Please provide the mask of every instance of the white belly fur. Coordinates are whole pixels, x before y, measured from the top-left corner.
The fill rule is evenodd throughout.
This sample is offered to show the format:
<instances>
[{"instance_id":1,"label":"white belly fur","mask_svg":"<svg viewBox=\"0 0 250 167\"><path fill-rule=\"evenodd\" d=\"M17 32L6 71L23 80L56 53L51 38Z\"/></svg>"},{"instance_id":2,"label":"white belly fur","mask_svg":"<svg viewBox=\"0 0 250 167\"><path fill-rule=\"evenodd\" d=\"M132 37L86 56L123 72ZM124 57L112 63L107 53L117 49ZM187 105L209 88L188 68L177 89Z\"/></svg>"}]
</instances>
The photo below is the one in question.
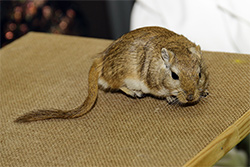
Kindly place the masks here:
<instances>
[{"instance_id":1,"label":"white belly fur","mask_svg":"<svg viewBox=\"0 0 250 167\"><path fill-rule=\"evenodd\" d=\"M124 82L127 88L131 90L134 90L141 91L145 94L150 93L150 89L147 87L143 81L140 81L136 79L125 79Z\"/></svg>"}]
</instances>

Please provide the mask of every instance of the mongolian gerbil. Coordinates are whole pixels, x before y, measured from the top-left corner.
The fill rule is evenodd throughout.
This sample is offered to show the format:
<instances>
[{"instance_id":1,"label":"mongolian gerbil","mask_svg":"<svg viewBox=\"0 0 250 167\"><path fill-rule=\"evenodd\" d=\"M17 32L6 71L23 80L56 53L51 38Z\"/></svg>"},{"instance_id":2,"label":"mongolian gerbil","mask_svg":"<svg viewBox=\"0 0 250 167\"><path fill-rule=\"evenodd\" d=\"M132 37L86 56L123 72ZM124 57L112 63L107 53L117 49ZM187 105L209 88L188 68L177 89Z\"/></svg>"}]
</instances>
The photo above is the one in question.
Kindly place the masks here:
<instances>
[{"instance_id":1,"label":"mongolian gerbil","mask_svg":"<svg viewBox=\"0 0 250 167\"><path fill-rule=\"evenodd\" d=\"M120 90L133 97L140 97L144 94L150 94L157 97L166 98L169 103L176 101L183 104L194 103L199 101L200 97L207 95L208 81L208 74L207 69L203 61L200 47L191 42L186 38L164 28L158 27L146 27L144 28L139 28L124 35L115 41L106 49L101 53L99 58L94 61L89 72L88 83L88 95L83 104L76 108L68 111L60 110L35 110L20 117L14 122L28 122L49 119L61 118L66 119L79 117L91 110L97 98L98 92L98 86L103 89Z\"/></svg>"}]
</instances>

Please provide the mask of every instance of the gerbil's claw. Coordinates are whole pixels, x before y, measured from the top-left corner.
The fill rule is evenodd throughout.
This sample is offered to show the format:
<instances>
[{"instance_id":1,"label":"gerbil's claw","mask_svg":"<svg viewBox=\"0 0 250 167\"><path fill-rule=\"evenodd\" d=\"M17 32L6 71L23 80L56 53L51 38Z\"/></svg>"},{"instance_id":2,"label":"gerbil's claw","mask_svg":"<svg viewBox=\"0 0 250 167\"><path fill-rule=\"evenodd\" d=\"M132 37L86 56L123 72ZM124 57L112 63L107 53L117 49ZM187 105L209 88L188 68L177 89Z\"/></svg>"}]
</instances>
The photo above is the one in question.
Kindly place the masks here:
<instances>
[{"instance_id":1,"label":"gerbil's claw","mask_svg":"<svg viewBox=\"0 0 250 167\"><path fill-rule=\"evenodd\" d=\"M178 100L176 96L169 96L167 97L166 98L166 99L168 103L168 104L172 104L176 102Z\"/></svg>"}]
</instances>

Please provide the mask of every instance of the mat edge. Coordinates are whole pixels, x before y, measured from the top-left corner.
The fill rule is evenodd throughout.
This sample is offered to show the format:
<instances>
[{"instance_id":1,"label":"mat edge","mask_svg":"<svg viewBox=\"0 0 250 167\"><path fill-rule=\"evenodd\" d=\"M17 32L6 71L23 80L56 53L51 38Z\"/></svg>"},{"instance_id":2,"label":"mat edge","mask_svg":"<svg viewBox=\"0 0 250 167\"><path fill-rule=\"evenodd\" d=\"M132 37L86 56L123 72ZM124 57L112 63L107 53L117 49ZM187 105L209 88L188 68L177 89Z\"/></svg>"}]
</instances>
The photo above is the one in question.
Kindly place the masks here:
<instances>
[{"instance_id":1,"label":"mat edge","mask_svg":"<svg viewBox=\"0 0 250 167\"><path fill-rule=\"evenodd\" d=\"M248 110L248 111L223 132L218 136L202 150L194 157L185 164L184 163L184 167L203 166L211 166L213 165L220 159L229 151L242 140L250 133L250 110Z\"/></svg>"}]
</instances>

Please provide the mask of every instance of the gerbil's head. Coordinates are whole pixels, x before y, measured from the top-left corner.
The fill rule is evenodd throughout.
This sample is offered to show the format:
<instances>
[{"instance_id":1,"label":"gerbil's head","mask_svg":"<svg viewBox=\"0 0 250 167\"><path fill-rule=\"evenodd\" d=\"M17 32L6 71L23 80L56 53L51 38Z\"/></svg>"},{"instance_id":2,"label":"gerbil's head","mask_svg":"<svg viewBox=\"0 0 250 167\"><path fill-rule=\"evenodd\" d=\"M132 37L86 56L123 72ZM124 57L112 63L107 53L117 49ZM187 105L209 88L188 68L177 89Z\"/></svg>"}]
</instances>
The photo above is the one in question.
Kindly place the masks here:
<instances>
[{"instance_id":1,"label":"gerbil's head","mask_svg":"<svg viewBox=\"0 0 250 167\"><path fill-rule=\"evenodd\" d=\"M161 48L161 55L166 67L166 73L168 80L164 81L166 86L166 87L170 88L170 95L177 97L179 102L183 104L190 104L195 103L199 101L200 97L208 95L208 90L207 92L208 84L208 72L203 60L201 51L200 46L190 46L180 49L172 51L165 48Z\"/></svg>"}]
</instances>

